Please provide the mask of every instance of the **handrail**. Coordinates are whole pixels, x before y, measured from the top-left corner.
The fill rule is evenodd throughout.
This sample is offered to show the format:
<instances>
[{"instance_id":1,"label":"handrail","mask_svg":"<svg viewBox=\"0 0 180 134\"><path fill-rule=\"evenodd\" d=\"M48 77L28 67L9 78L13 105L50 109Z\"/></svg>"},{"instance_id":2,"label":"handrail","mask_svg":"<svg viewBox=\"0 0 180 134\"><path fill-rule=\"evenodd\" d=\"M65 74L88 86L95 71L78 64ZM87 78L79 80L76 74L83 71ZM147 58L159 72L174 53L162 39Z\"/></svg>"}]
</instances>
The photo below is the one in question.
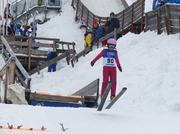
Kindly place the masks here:
<instances>
[{"instance_id":1,"label":"handrail","mask_svg":"<svg viewBox=\"0 0 180 134\"><path fill-rule=\"evenodd\" d=\"M26 79L27 80L31 80L31 78L24 68L19 61L16 56L13 52L8 43L4 37L5 36L1 36L1 39L6 48L10 54L11 56L15 58L15 63L18 68Z\"/></svg>"},{"instance_id":2,"label":"handrail","mask_svg":"<svg viewBox=\"0 0 180 134\"><path fill-rule=\"evenodd\" d=\"M3 75L4 75L4 70L5 72L8 65L9 67L9 63L10 64L12 60L15 60L15 57L11 56L9 59L1 69L0 72L0 76Z\"/></svg>"}]
</instances>

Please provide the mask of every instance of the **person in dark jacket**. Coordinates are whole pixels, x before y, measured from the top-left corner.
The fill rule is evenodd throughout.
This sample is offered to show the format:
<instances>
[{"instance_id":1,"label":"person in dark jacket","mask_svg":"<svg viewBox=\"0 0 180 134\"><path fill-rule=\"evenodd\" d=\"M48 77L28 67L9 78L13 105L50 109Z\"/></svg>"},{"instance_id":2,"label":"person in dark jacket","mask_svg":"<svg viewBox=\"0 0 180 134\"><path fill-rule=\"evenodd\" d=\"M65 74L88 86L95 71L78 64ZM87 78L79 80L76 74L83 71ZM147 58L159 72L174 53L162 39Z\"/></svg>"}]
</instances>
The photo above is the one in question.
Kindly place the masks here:
<instances>
[{"instance_id":1,"label":"person in dark jacket","mask_svg":"<svg viewBox=\"0 0 180 134\"><path fill-rule=\"evenodd\" d=\"M53 56L53 52L54 54L55 52L54 53L52 48L51 47L48 51L47 58L48 61L52 59L58 55L56 54L56 56ZM48 72L51 72L53 70L54 73L56 71L56 67L57 63L55 63L51 65L48 67Z\"/></svg>"},{"instance_id":2,"label":"person in dark jacket","mask_svg":"<svg viewBox=\"0 0 180 134\"><path fill-rule=\"evenodd\" d=\"M18 23L16 26L15 32L15 36L21 36L22 32L20 23L19 25ZM21 38L15 38L15 41L21 41Z\"/></svg>"},{"instance_id":3,"label":"person in dark jacket","mask_svg":"<svg viewBox=\"0 0 180 134\"><path fill-rule=\"evenodd\" d=\"M92 39L91 46L93 46L93 43L97 42L103 35L103 26L100 25L96 22L98 21L93 21L93 35Z\"/></svg>"},{"instance_id":4,"label":"person in dark jacket","mask_svg":"<svg viewBox=\"0 0 180 134\"><path fill-rule=\"evenodd\" d=\"M22 32L23 34L23 36L29 37L29 33L30 33L28 29L28 27L25 23L25 25L23 25L24 31ZM22 41L25 42L26 42L27 39L25 38L24 37Z\"/></svg>"},{"instance_id":5,"label":"person in dark jacket","mask_svg":"<svg viewBox=\"0 0 180 134\"><path fill-rule=\"evenodd\" d=\"M120 23L118 19L115 17L115 13L113 12L111 12L110 15L110 19L109 20L105 25L107 28L108 26L108 33L112 33L110 32L114 31L114 28L119 28L120 27ZM111 37L109 38L114 38L114 35ZM116 35L116 37L117 37L117 36Z\"/></svg>"}]
</instances>

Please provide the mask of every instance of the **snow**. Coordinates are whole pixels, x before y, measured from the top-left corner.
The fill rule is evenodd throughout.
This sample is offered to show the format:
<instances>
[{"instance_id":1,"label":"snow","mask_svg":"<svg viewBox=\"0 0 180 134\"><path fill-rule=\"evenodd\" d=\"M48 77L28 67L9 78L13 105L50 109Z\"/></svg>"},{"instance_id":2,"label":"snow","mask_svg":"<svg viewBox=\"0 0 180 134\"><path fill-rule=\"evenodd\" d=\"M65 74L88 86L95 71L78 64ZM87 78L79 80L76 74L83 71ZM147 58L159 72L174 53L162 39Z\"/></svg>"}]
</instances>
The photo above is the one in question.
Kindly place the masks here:
<instances>
[{"instance_id":1,"label":"snow","mask_svg":"<svg viewBox=\"0 0 180 134\"><path fill-rule=\"evenodd\" d=\"M96 108L90 108L44 107L20 105L13 104L9 105L1 103L0 106L0 126L7 126L7 123L11 124L15 127L22 124L24 128L41 128L43 124L47 129L53 131L48 133L57 134L63 132L59 123L63 123L64 127L68 128L64 133L71 134L106 134L113 133L117 134L121 133L126 134L178 134L180 131L180 118L179 114L180 110L180 101L179 103L180 94L179 90L180 86L179 79L180 67L180 40L178 34L170 35L163 33L160 35L153 31L148 31L145 33L138 34L129 33L117 40L117 48L118 54L123 71L122 73L117 69L117 94L123 87L127 87L127 90L124 94L115 104L112 108L108 110L104 109L99 113ZM103 48L95 49L84 57L80 58L78 63L76 63L73 69L71 65L67 65L65 60L58 63L57 72L48 73L46 68L42 70L40 75L34 74L32 77L31 87L33 91L38 91L53 94L58 94L67 95L72 94L96 79L100 77L100 88L101 90L102 76L102 58L97 61L93 67L90 66L90 62ZM38 29L37 33L39 37L47 37L58 38L63 41L72 41L76 43L76 48L78 52L83 49L84 43L84 29L79 29L79 23L74 21L75 12L71 6L71 0L63 0L63 11L60 15L52 16L51 20L42 25L38 25ZM32 134L47 133L49 132L43 132L16 130L0 130L0 134L19 134L30 133ZM4 62L1 55L0 58L0 68L3 66ZM109 95L105 105L106 106L109 102Z\"/></svg>"}]
</instances>

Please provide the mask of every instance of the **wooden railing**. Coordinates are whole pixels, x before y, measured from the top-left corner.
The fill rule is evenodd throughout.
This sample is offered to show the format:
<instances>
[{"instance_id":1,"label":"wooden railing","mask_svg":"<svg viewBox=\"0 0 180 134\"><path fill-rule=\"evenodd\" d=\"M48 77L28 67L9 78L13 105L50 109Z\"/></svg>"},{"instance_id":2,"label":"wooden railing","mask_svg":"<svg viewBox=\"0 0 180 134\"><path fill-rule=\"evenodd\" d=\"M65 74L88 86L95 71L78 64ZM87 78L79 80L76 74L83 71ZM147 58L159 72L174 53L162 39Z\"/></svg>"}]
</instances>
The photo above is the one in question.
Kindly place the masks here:
<instances>
[{"instance_id":1,"label":"wooden railing","mask_svg":"<svg viewBox=\"0 0 180 134\"><path fill-rule=\"evenodd\" d=\"M10 57L9 60L8 60L0 71L0 93L1 91L0 98L0 104L2 99L1 98L2 91L1 89L2 85L1 87L1 81L3 80L3 76L5 76L5 80L4 84L5 84L4 94L2 96L4 97L3 102L6 102L7 96L7 86L11 84L14 84L14 80L15 68L15 57Z\"/></svg>"},{"instance_id":2,"label":"wooden railing","mask_svg":"<svg viewBox=\"0 0 180 134\"><path fill-rule=\"evenodd\" d=\"M3 52L4 52L5 48L8 52L9 53L4 53L2 55L3 57L6 62L11 58L9 57L14 57L15 59L15 72L14 70L16 77L17 75L18 81L19 79L18 83L19 81L26 89L30 89L30 84L31 78L27 72L21 64L12 50L7 41L4 37L5 36L1 36L1 38L3 45L3 50L4 48Z\"/></svg>"},{"instance_id":3,"label":"wooden railing","mask_svg":"<svg viewBox=\"0 0 180 134\"><path fill-rule=\"evenodd\" d=\"M165 5L154 10L149 12L145 13L145 21L146 31L149 30L153 31L151 30L157 31L157 34L161 34L163 32L167 32L167 34L172 34L179 33L180 29L180 4L165 4Z\"/></svg>"},{"instance_id":4,"label":"wooden railing","mask_svg":"<svg viewBox=\"0 0 180 134\"><path fill-rule=\"evenodd\" d=\"M34 50L30 48L34 47L38 47L53 48L53 51L57 52L58 54L61 53L64 55L61 56L57 56L62 58L58 59L60 58L56 58L57 61L65 57L64 56L65 54L67 63L69 66L70 58L76 54L75 47L75 43L73 42L69 42L59 41L59 39L48 38L44 38L36 37L38 38L31 37L13 36L5 36L8 40L12 40L8 42L14 53L18 54L23 54L28 55L23 57L23 56L20 55L17 57L23 59L21 60L22 64L26 65L28 61L28 68L27 70L32 73L28 73L32 75L34 71L31 70L35 67L31 67L32 65L36 67L36 69L34 69L39 71L49 65L48 63L44 64L45 62L46 57L48 53L48 51L46 50ZM52 43L34 43L30 41L33 40L33 39L38 40L42 40L46 42L49 41L54 42ZM29 41L29 42L14 41L15 38L19 38L28 39ZM23 48L24 46L27 49L17 49L17 47L19 48L20 45ZM37 56L42 56L38 58L37 57ZM41 66L43 63L43 67ZM48 62L50 63L52 63L53 62ZM41 68L38 68L39 67Z\"/></svg>"},{"instance_id":5,"label":"wooden railing","mask_svg":"<svg viewBox=\"0 0 180 134\"><path fill-rule=\"evenodd\" d=\"M117 14L116 15L120 22L121 28L120 27L117 31L118 33L121 32L123 36L123 31L127 29L127 28L131 30L132 32L133 28L133 23L136 23L137 21L141 21L141 31L143 30L143 26L144 22L143 23L144 7L145 3L144 5L145 0L138 0L130 6L126 8L126 9L121 12ZM86 27L86 32L91 33L92 33L93 29L93 21L95 20L101 24L103 25L108 21L109 17L110 16L104 17L98 16L94 14L90 11L88 9L80 0L72 0L72 4L71 4L76 10L76 14L75 19L76 21L79 20L81 21L81 27Z\"/></svg>"}]
</instances>

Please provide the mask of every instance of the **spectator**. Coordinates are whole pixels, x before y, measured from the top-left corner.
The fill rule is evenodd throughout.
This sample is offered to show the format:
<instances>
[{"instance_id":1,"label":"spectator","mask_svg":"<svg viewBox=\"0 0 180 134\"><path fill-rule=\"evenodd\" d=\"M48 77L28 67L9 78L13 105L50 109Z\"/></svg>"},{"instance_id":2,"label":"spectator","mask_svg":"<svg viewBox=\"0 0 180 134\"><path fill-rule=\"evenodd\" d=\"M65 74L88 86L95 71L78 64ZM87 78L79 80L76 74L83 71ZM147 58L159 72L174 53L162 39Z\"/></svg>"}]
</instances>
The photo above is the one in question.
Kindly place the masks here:
<instances>
[{"instance_id":1,"label":"spectator","mask_svg":"<svg viewBox=\"0 0 180 134\"><path fill-rule=\"evenodd\" d=\"M122 72L122 69L118 58L118 54L116 50L115 51L116 44L116 40L112 38L111 38L109 39L108 39L107 43L108 49L104 49L94 58L95 59L91 61L91 66L93 66L97 60L101 58L102 56L103 58L103 80L101 93L101 97L102 97L107 86L109 79L110 76L110 80L114 82L113 83L111 89L111 100L114 99L116 91L116 64L117 66L118 67L120 72Z\"/></svg>"},{"instance_id":2,"label":"spectator","mask_svg":"<svg viewBox=\"0 0 180 134\"><path fill-rule=\"evenodd\" d=\"M115 30L113 29L116 28L118 29L120 26L120 22L119 21L115 16L114 12L111 12L110 15L110 19L109 20L105 25L107 28L108 26L108 33L110 33ZM110 38L114 38L114 35L110 37ZM117 36L116 35L116 37L117 37ZM116 39L117 41L117 38Z\"/></svg>"},{"instance_id":3,"label":"spectator","mask_svg":"<svg viewBox=\"0 0 180 134\"><path fill-rule=\"evenodd\" d=\"M14 23L10 23L8 26L8 35L15 35L15 29L14 31L15 25Z\"/></svg>"},{"instance_id":4,"label":"spectator","mask_svg":"<svg viewBox=\"0 0 180 134\"><path fill-rule=\"evenodd\" d=\"M92 36L87 33L84 34L85 40L84 49L85 49L89 46L91 45L92 40ZM89 50L86 54L90 52Z\"/></svg>"},{"instance_id":5,"label":"spectator","mask_svg":"<svg viewBox=\"0 0 180 134\"><path fill-rule=\"evenodd\" d=\"M27 25L23 25L24 31L22 33L23 36L28 37L29 37L29 33L30 33L28 29L28 26ZM26 42L27 39L25 38L24 37L22 41L25 42Z\"/></svg>"},{"instance_id":6,"label":"spectator","mask_svg":"<svg viewBox=\"0 0 180 134\"><path fill-rule=\"evenodd\" d=\"M93 21L93 35L91 45L92 47L96 41L97 42L103 35L103 31L104 33L103 28L104 27L100 25L96 22L98 21Z\"/></svg>"},{"instance_id":7,"label":"spectator","mask_svg":"<svg viewBox=\"0 0 180 134\"><path fill-rule=\"evenodd\" d=\"M164 0L161 0L160 7L164 5L165 4Z\"/></svg>"},{"instance_id":8,"label":"spectator","mask_svg":"<svg viewBox=\"0 0 180 134\"><path fill-rule=\"evenodd\" d=\"M12 21L12 17L10 13L10 3L8 3L8 11L6 6L4 10L4 15L5 23L6 25L6 13L8 15L8 19L11 19Z\"/></svg>"},{"instance_id":9,"label":"spectator","mask_svg":"<svg viewBox=\"0 0 180 134\"><path fill-rule=\"evenodd\" d=\"M91 44L92 40L92 36L87 33L84 34L85 40L84 49L85 49Z\"/></svg>"},{"instance_id":10,"label":"spectator","mask_svg":"<svg viewBox=\"0 0 180 134\"><path fill-rule=\"evenodd\" d=\"M57 53L55 52L53 52L52 48L49 48L47 56L47 59L46 60L50 61L52 59L56 57L57 57ZM56 71L56 67L57 63L55 63L51 65L48 67L48 72L51 72L53 70L54 73Z\"/></svg>"},{"instance_id":11,"label":"spectator","mask_svg":"<svg viewBox=\"0 0 180 134\"><path fill-rule=\"evenodd\" d=\"M21 26L22 25L18 24L16 26L15 32L15 36L21 36L22 32L21 28L20 30ZM15 38L15 41L21 41L21 38Z\"/></svg>"}]
</instances>

